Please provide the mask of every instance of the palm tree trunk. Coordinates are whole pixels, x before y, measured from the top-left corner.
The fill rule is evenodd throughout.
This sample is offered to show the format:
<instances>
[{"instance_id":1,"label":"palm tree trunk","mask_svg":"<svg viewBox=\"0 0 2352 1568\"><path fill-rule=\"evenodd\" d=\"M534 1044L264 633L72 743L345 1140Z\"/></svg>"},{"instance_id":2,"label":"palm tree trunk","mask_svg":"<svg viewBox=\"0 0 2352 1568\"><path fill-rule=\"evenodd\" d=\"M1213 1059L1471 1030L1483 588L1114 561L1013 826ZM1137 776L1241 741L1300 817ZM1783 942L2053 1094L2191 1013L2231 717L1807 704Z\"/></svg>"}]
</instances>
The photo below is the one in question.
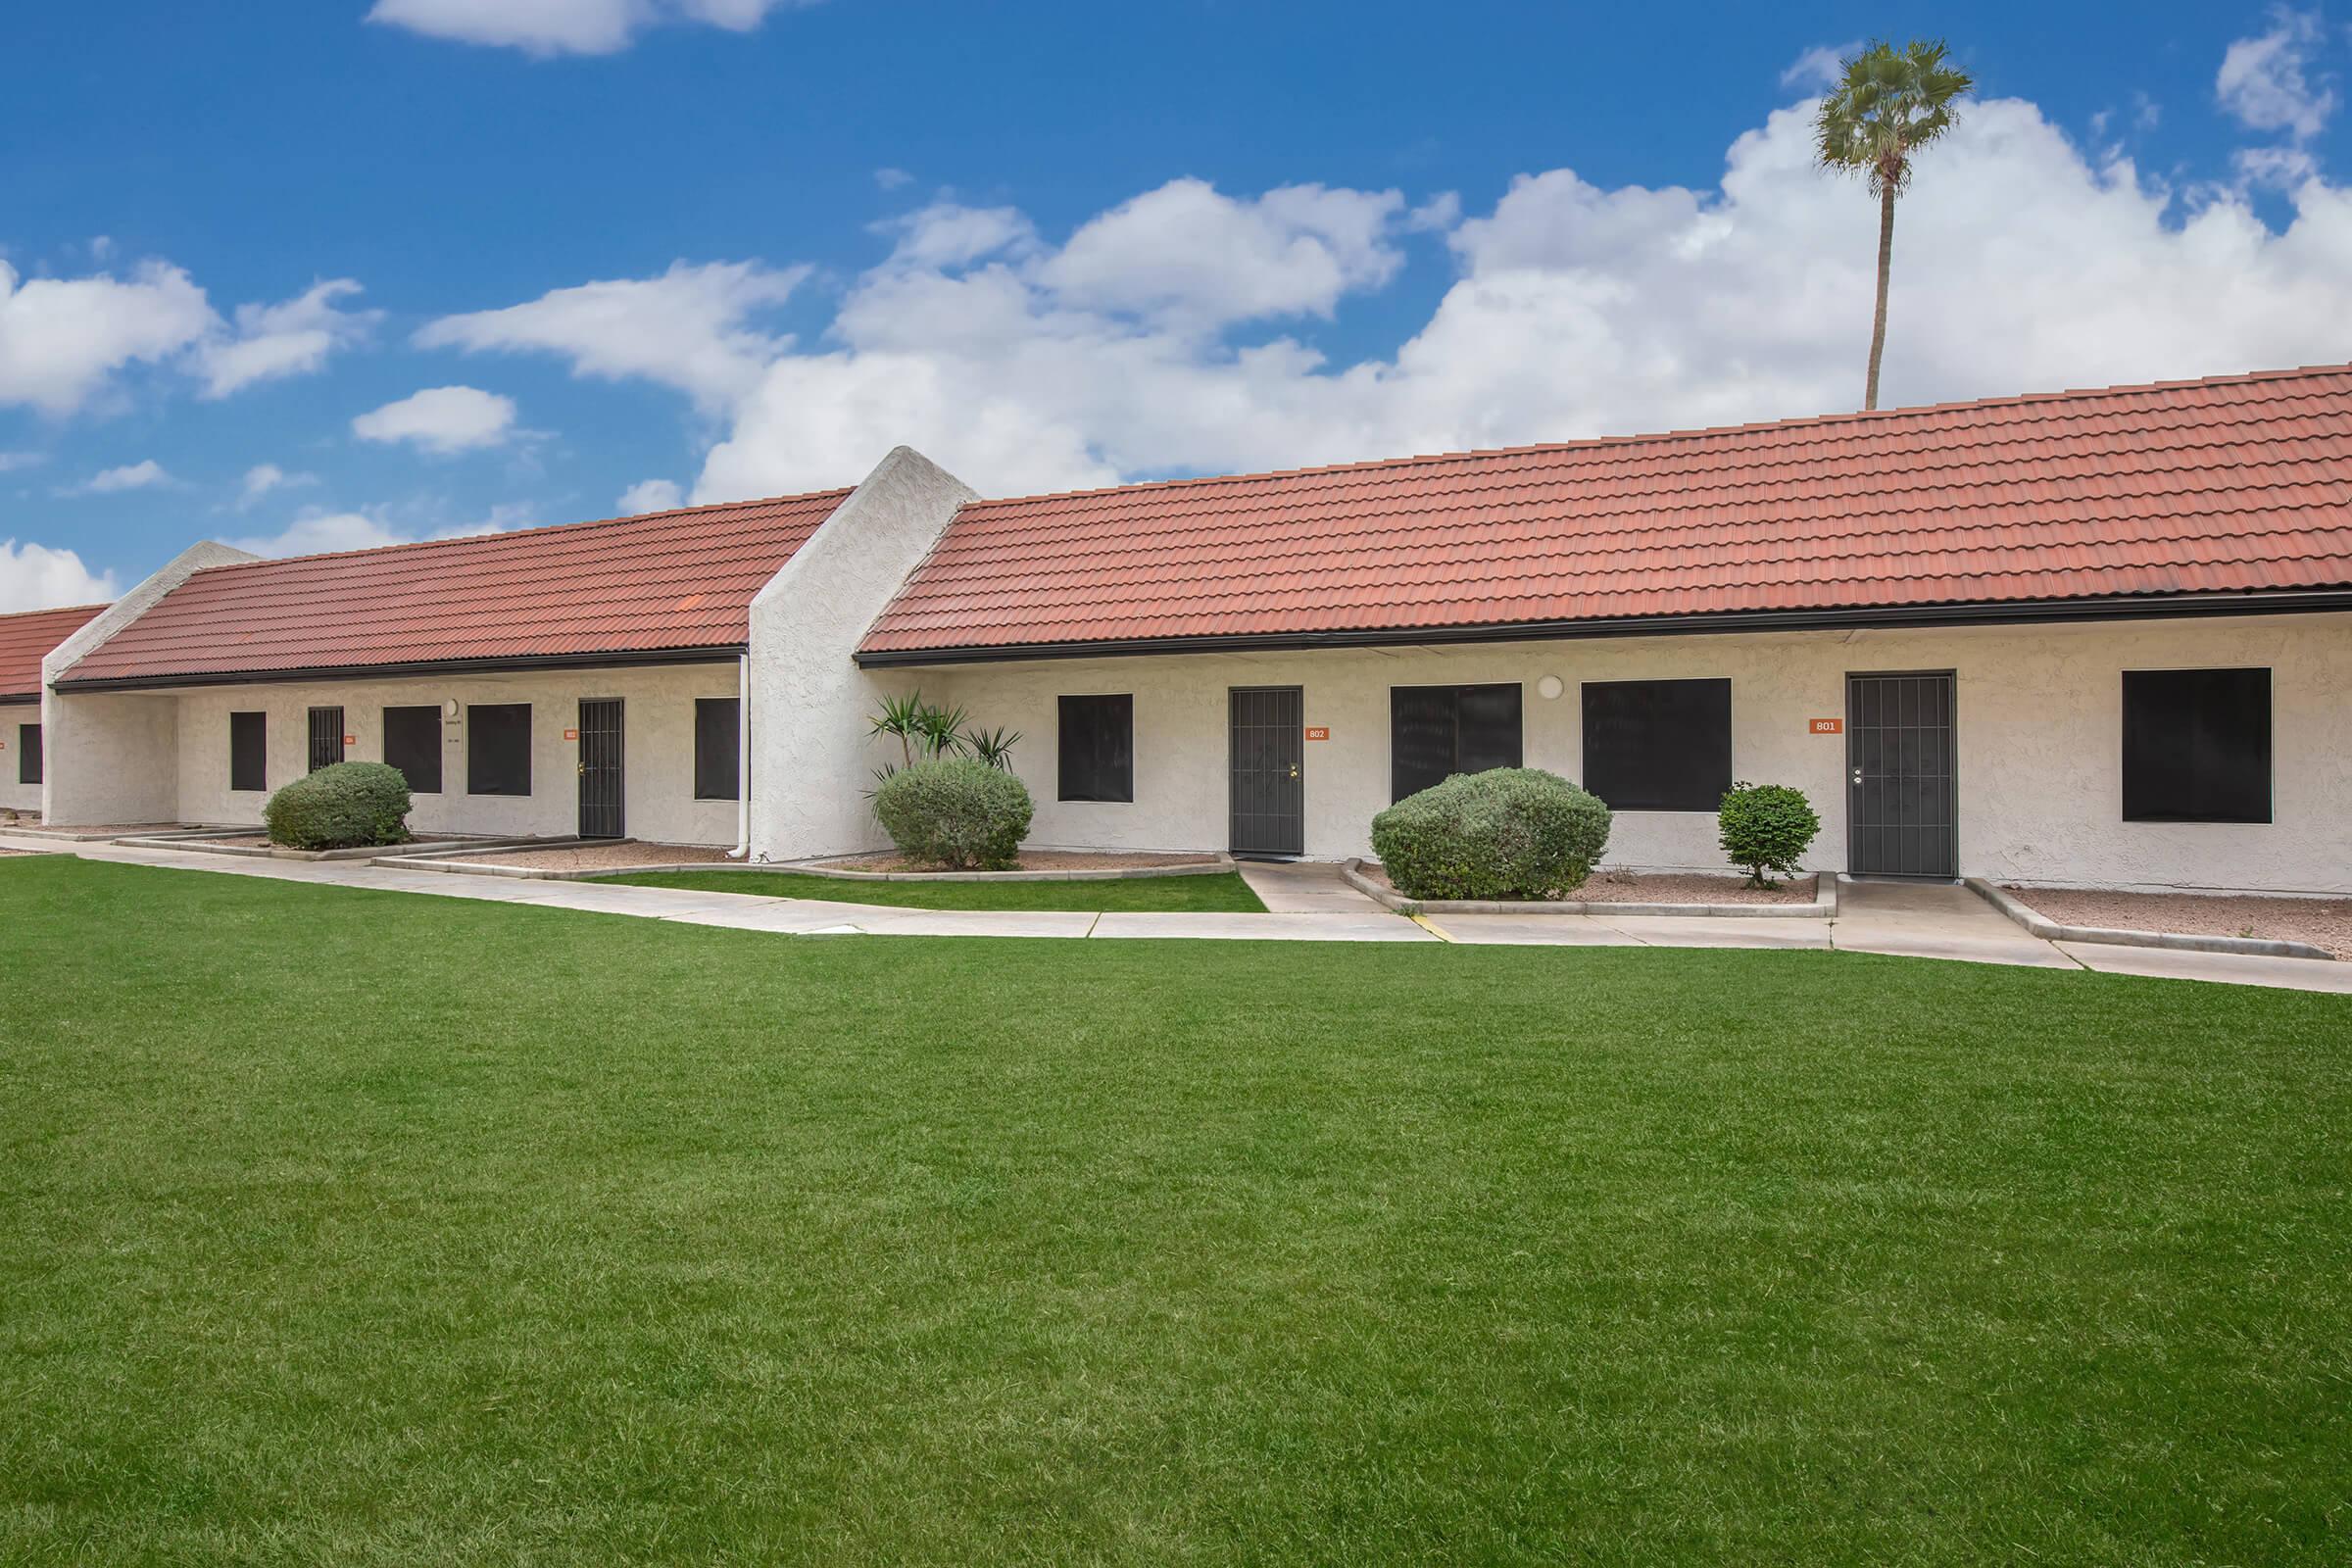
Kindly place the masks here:
<instances>
[{"instance_id":1,"label":"palm tree trunk","mask_svg":"<svg viewBox=\"0 0 2352 1568\"><path fill-rule=\"evenodd\" d=\"M1882 359L1886 335L1896 191L1892 181L1884 184L1881 194L1882 206L1878 255L1876 304L1867 376L1865 410L1876 410L1879 403Z\"/></svg>"}]
</instances>

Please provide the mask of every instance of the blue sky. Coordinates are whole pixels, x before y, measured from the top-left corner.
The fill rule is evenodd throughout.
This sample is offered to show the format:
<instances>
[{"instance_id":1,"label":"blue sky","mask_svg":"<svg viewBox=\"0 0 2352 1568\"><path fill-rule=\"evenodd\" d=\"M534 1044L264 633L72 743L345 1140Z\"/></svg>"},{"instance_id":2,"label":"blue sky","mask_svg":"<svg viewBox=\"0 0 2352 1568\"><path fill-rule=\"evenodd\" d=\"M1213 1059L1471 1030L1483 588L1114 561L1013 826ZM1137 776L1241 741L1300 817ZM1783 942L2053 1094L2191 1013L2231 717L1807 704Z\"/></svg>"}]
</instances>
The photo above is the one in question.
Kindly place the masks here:
<instances>
[{"instance_id":1,"label":"blue sky","mask_svg":"<svg viewBox=\"0 0 2352 1568\"><path fill-rule=\"evenodd\" d=\"M10 122L0 169L0 610L117 592L200 536L273 552L349 546L853 482L896 441L917 445L991 494L1817 413L1859 403L1874 212L1865 194L1803 167L1803 106L1821 79L1804 62L1865 34L1945 32L1983 93L1954 146L1927 154L1898 227L1890 403L2352 359L2352 196L2334 182L2346 18L2255 5L2148 4L2121 30L2108 5L1650 8L1536 6L930 4L880 0L243 0L236 6L20 7L0 68Z\"/></svg>"}]
</instances>

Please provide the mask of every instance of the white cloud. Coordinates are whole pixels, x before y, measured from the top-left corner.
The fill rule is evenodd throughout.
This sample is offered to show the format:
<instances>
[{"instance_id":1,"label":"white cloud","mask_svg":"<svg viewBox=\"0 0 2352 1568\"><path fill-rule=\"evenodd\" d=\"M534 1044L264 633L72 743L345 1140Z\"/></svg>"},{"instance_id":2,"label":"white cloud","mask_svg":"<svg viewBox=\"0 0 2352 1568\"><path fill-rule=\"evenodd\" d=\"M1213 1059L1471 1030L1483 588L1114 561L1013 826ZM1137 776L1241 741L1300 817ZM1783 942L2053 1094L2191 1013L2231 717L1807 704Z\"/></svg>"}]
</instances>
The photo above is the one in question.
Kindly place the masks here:
<instances>
[{"instance_id":1,"label":"white cloud","mask_svg":"<svg viewBox=\"0 0 2352 1568\"><path fill-rule=\"evenodd\" d=\"M92 573L74 551L0 538L0 612L12 612L111 601L120 595L121 588L111 572Z\"/></svg>"},{"instance_id":2,"label":"white cloud","mask_svg":"<svg viewBox=\"0 0 2352 1568\"><path fill-rule=\"evenodd\" d=\"M85 481L57 489L54 493L61 496L103 495L176 485L177 481L153 459L134 464L102 469Z\"/></svg>"},{"instance_id":3,"label":"white cloud","mask_svg":"<svg viewBox=\"0 0 2352 1568\"><path fill-rule=\"evenodd\" d=\"M2308 74L2326 32L2319 15L2277 7L2271 12L2271 28L2263 34L2237 39L2229 46L2217 75L2216 94L2223 108L2251 129L2283 132L2300 141L2318 135L2338 105L2333 87L2312 81Z\"/></svg>"},{"instance_id":4,"label":"white cloud","mask_svg":"<svg viewBox=\"0 0 2352 1568\"><path fill-rule=\"evenodd\" d=\"M240 509L249 507L268 495L281 489L316 485L318 481L317 475L306 472L290 472L273 464L264 463L250 467L243 478L238 504Z\"/></svg>"},{"instance_id":5,"label":"white cloud","mask_svg":"<svg viewBox=\"0 0 2352 1568\"><path fill-rule=\"evenodd\" d=\"M349 278L318 282L299 297L276 305L239 305L232 326L225 326L195 348L192 360L206 398L219 399L259 381L318 371L334 350L363 341L381 313L339 311L336 300L361 293L361 285Z\"/></svg>"},{"instance_id":6,"label":"white cloud","mask_svg":"<svg viewBox=\"0 0 2352 1568\"><path fill-rule=\"evenodd\" d=\"M640 377L677 388L707 406L720 406L752 389L763 364L786 348L786 341L761 334L746 324L752 317L786 300L810 270L802 267L773 271L755 263L689 266L681 261L658 278L598 281L557 290L524 305L440 318L416 334L418 345L480 351L543 351L570 358L575 374L610 378Z\"/></svg>"},{"instance_id":7,"label":"white cloud","mask_svg":"<svg viewBox=\"0 0 2352 1568\"><path fill-rule=\"evenodd\" d=\"M21 451L0 451L0 473L37 466L45 461L45 454Z\"/></svg>"},{"instance_id":8,"label":"white cloud","mask_svg":"<svg viewBox=\"0 0 2352 1568\"><path fill-rule=\"evenodd\" d=\"M174 357L217 327L218 319L201 289L180 270L156 261L142 264L122 279L107 273L69 279L37 277L24 281L9 264L0 260L0 405L24 405L57 416L80 411L100 395L114 373L135 363L153 364Z\"/></svg>"},{"instance_id":9,"label":"white cloud","mask_svg":"<svg viewBox=\"0 0 2352 1568\"><path fill-rule=\"evenodd\" d=\"M1053 490L1179 472L1229 471L1851 411L1860 404L1871 309L1877 211L1866 195L1814 168L1809 104L1793 104L1735 141L1712 187L1597 186L1565 168L1520 176L1494 205L1443 230L1457 275L1432 313L1390 352L1335 364L1309 333L1317 320L1390 285L1412 224L1396 193L1305 189L1250 199L1184 180L1112 208L1057 245L1017 210L938 205L890 224L891 254L849 285L820 339L772 345L739 396L703 398L732 421L707 455L691 498L710 502L857 481L894 443L911 443L988 494ZM2113 153L2089 155L2027 102L1982 100L1925 159L1899 216L1885 393L1893 405L2352 359L2352 191L2317 172L2285 191L2283 223L2268 223L2242 191L2226 184L2180 193ZM664 321L657 311L626 332L659 342ZM659 366L642 373L677 386L691 379Z\"/></svg>"},{"instance_id":10,"label":"white cloud","mask_svg":"<svg viewBox=\"0 0 2352 1568\"><path fill-rule=\"evenodd\" d=\"M885 191L896 190L914 181L916 176L908 171L894 167L885 167L875 170L873 176L878 187Z\"/></svg>"},{"instance_id":11,"label":"white cloud","mask_svg":"<svg viewBox=\"0 0 2352 1568\"><path fill-rule=\"evenodd\" d=\"M642 481L625 490L615 504L617 515L627 516L678 509L683 503L682 487L671 479L656 478Z\"/></svg>"},{"instance_id":12,"label":"white cloud","mask_svg":"<svg viewBox=\"0 0 2352 1568\"><path fill-rule=\"evenodd\" d=\"M1859 39L1837 45L1817 45L1806 49L1779 74L1782 87L1818 92L1833 88L1843 74L1842 62L1857 53L1863 46Z\"/></svg>"},{"instance_id":13,"label":"white cloud","mask_svg":"<svg viewBox=\"0 0 2352 1568\"><path fill-rule=\"evenodd\" d=\"M247 537L226 541L234 548L270 558L363 550L433 539L475 536L530 525L529 510L519 506L496 506L485 518L433 527L418 527L396 520L393 509L383 508L337 512L315 508L302 513L288 527L275 534Z\"/></svg>"},{"instance_id":14,"label":"white cloud","mask_svg":"<svg viewBox=\"0 0 2352 1568\"><path fill-rule=\"evenodd\" d=\"M662 24L703 24L741 32L756 28L770 11L810 3L814 0L376 0L367 19L439 38L483 45L515 47L536 56L612 53L627 48L644 29Z\"/></svg>"},{"instance_id":15,"label":"white cloud","mask_svg":"<svg viewBox=\"0 0 2352 1568\"><path fill-rule=\"evenodd\" d=\"M1404 206L1400 193L1334 189L1312 184L1277 188L1253 200L1227 197L1202 180L1184 178L1171 181L1085 223L1039 270L1039 279L1066 304L1088 309L1136 312L1200 327L1296 314L1329 317L1343 295L1385 284L1403 264L1389 232Z\"/></svg>"},{"instance_id":16,"label":"white cloud","mask_svg":"<svg viewBox=\"0 0 2352 1568\"><path fill-rule=\"evenodd\" d=\"M515 406L511 398L463 385L426 389L353 418L352 431L364 440L381 443L410 442L430 453L446 455L500 445L514 435Z\"/></svg>"}]
</instances>

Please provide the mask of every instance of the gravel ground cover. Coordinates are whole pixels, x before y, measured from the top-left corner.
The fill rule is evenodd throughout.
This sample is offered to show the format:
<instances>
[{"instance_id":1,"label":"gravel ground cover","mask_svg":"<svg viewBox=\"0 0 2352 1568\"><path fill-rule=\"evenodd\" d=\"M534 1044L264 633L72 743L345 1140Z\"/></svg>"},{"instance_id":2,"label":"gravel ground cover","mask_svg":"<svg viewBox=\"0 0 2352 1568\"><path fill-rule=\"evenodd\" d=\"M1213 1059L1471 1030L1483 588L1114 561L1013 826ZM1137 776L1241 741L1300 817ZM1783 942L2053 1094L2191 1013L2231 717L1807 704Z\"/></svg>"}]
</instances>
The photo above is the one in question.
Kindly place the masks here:
<instances>
[{"instance_id":1,"label":"gravel ground cover","mask_svg":"<svg viewBox=\"0 0 2352 1568\"><path fill-rule=\"evenodd\" d=\"M2352 899L2313 899L2032 888L2004 885L2007 892L2048 920L2072 926L2296 941L2322 948L2338 959L2352 959Z\"/></svg>"}]
</instances>

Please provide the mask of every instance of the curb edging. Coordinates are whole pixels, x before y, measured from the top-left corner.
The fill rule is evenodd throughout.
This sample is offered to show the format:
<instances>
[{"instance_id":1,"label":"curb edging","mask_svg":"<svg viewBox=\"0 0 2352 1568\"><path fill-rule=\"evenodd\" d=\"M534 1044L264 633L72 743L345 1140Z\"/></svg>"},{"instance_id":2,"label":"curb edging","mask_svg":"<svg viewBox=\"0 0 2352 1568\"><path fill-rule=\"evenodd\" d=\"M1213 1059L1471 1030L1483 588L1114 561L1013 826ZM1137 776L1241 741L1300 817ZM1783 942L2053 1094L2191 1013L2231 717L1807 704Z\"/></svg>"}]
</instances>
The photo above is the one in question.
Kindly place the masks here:
<instances>
[{"instance_id":1,"label":"curb edging","mask_svg":"<svg viewBox=\"0 0 2352 1568\"><path fill-rule=\"evenodd\" d=\"M2333 955L2313 945L2285 940L2232 937L2066 925L2048 920L1984 877L1970 876L1962 881L2007 917L2034 936L2052 942L2071 942L2206 953L2336 961Z\"/></svg>"}]
</instances>

